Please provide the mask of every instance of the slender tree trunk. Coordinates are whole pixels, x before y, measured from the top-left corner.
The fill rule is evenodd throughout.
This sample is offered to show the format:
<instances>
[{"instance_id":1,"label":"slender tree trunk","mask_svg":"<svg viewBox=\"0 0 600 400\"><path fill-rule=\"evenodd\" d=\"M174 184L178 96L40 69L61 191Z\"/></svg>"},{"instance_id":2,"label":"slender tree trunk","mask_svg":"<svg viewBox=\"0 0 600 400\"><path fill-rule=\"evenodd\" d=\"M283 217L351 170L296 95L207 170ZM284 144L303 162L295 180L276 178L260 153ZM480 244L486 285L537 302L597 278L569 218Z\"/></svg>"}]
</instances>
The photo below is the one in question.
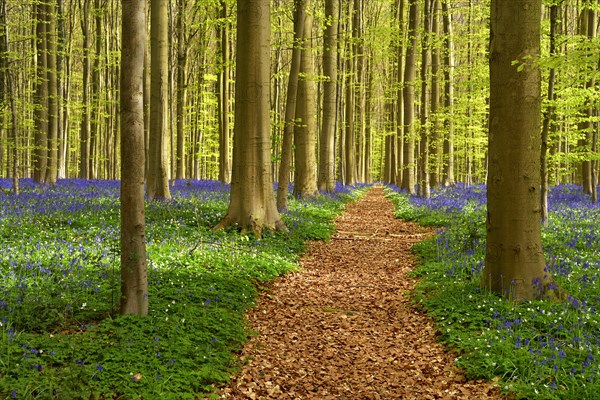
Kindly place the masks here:
<instances>
[{"instance_id":1,"label":"slender tree trunk","mask_svg":"<svg viewBox=\"0 0 600 400\"><path fill-rule=\"evenodd\" d=\"M167 200L171 198L168 175L167 154L168 112L168 12L167 2L163 0L151 0L151 73L150 118L149 163L149 174L147 178L147 193L150 199L162 199Z\"/></svg>"},{"instance_id":2,"label":"slender tree trunk","mask_svg":"<svg viewBox=\"0 0 600 400\"><path fill-rule=\"evenodd\" d=\"M57 124L58 133L57 152L57 174L58 178L66 178L67 170L67 161L65 151L68 137L66 133L67 122L64 117L67 105L65 99L64 86L64 82L65 75L64 71L66 46L65 27L64 21L65 17L64 8L64 0L57 0L57 44L56 61L57 83L57 101L58 105Z\"/></svg>"},{"instance_id":3,"label":"slender tree trunk","mask_svg":"<svg viewBox=\"0 0 600 400\"><path fill-rule=\"evenodd\" d=\"M48 40L47 29L47 12L45 4L40 3L36 5L36 53L37 57L36 70L36 84L34 100L35 108L34 114L35 130L35 147L33 160L34 178L34 182L45 183L47 164L48 140L48 94L47 69Z\"/></svg>"},{"instance_id":4,"label":"slender tree trunk","mask_svg":"<svg viewBox=\"0 0 600 400\"><path fill-rule=\"evenodd\" d=\"M120 310L122 314L148 315L148 291L145 234L144 197L144 120L143 81L144 53L146 33L144 0L122 0L122 35L120 92L121 124L122 139L121 146L121 256L121 293Z\"/></svg>"},{"instance_id":5,"label":"slender tree trunk","mask_svg":"<svg viewBox=\"0 0 600 400\"><path fill-rule=\"evenodd\" d=\"M178 11L176 25L178 42L177 53L177 97L176 122L177 120L176 131L177 142L176 151L176 179L185 179L185 121L186 117L185 113L185 109L187 98L187 78L186 74L188 55L188 47L185 38L185 29L188 27L184 24L187 0L179 0L178 5Z\"/></svg>"},{"instance_id":6,"label":"slender tree trunk","mask_svg":"<svg viewBox=\"0 0 600 400\"><path fill-rule=\"evenodd\" d=\"M287 201L289 190L288 188L291 165L293 137L295 122L297 93L298 89L298 79L302 54L301 51L304 44L305 0L295 0L294 30L294 46L292 52L292 56L287 90L285 118L282 142L281 159L279 170L277 194L277 199L276 203L278 210L282 211L287 210Z\"/></svg>"},{"instance_id":7,"label":"slender tree trunk","mask_svg":"<svg viewBox=\"0 0 600 400\"><path fill-rule=\"evenodd\" d=\"M415 144L416 136L414 108L415 98L416 72L416 55L419 36L418 24L419 18L419 0L409 0L409 10L408 41L404 74L403 104L404 120L404 134L405 138L404 151L404 158L405 164L403 168L402 188L409 191L410 194L415 194Z\"/></svg>"},{"instance_id":8,"label":"slender tree trunk","mask_svg":"<svg viewBox=\"0 0 600 400\"><path fill-rule=\"evenodd\" d=\"M327 21L324 36L323 65L323 74L326 78L323 89L323 113L319 147L320 152L319 163L318 189L321 191L332 192L335 190L335 142L336 118L338 106L337 93L338 89L337 80L337 64L338 28L339 0L325 0L325 14Z\"/></svg>"},{"instance_id":9,"label":"slender tree trunk","mask_svg":"<svg viewBox=\"0 0 600 400\"><path fill-rule=\"evenodd\" d=\"M448 4L449 0L442 0L442 8L445 52L443 57L444 63L444 106L446 116L444 122L445 129L443 177L445 186L452 186L455 184L454 171L454 97L454 49L452 23L452 16Z\"/></svg>"},{"instance_id":10,"label":"slender tree trunk","mask_svg":"<svg viewBox=\"0 0 600 400\"><path fill-rule=\"evenodd\" d=\"M489 172L487 202L487 232L485 265L483 273L483 283L489 289L515 301L526 300L548 295L550 279L545 269L545 263L541 245L541 229L539 203L540 169L539 163L541 94L539 64L530 61L538 59L540 51L541 0L492 0L491 13L490 70L491 93L490 98ZM512 63L515 59L527 63L521 71Z\"/></svg>"},{"instance_id":11,"label":"slender tree trunk","mask_svg":"<svg viewBox=\"0 0 600 400\"><path fill-rule=\"evenodd\" d=\"M432 121L431 124L429 153L432 160L430 163L430 186L436 188L440 182L440 164L442 157L443 148L440 144L439 106L440 102L440 68L441 60L439 40L440 35L439 22L439 18L440 0L433 0L432 18L431 33L432 31L431 79L431 91L430 108Z\"/></svg>"},{"instance_id":12,"label":"slender tree trunk","mask_svg":"<svg viewBox=\"0 0 600 400\"><path fill-rule=\"evenodd\" d=\"M548 136L551 124L554 119L554 112L555 108L554 103L555 99L554 90L555 77L556 73L555 68L551 67L549 72L547 93L549 104L545 111L544 110L541 137L541 151L540 155L541 173L541 189L540 198L541 218L542 224L546 225L548 218L548 168L547 164ZM550 6L550 36L549 51L550 57L554 56L556 52L556 46L555 46L558 17L558 5L555 4Z\"/></svg>"},{"instance_id":13,"label":"slender tree trunk","mask_svg":"<svg viewBox=\"0 0 600 400\"><path fill-rule=\"evenodd\" d=\"M405 11L405 0L398 0L397 6L399 33L399 44L397 48L397 74L398 90L396 98L396 150L395 148L396 158L395 162L396 168L392 171L395 176L395 183L398 187L402 187L403 181L404 157L405 129L404 131L404 52L406 45L404 17Z\"/></svg>"},{"instance_id":14,"label":"slender tree trunk","mask_svg":"<svg viewBox=\"0 0 600 400\"><path fill-rule=\"evenodd\" d=\"M102 20L103 10L99 0L94 0L94 23L95 27L94 50L94 61L91 73L91 100L89 141L88 173L90 179L97 179L100 177L99 172L99 149L101 122L101 109L102 105L101 96L101 65L100 61L102 56L102 40L105 38L102 30Z\"/></svg>"},{"instance_id":15,"label":"slender tree trunk","mask_svg":"<svg viewBox=\"0 0 600 400\"><path fill-rule=\"evenodd\" d=\"M45 182L52 185L56 183L58 172L58 118L59 114L58 105L57 57L56 22L56 16L55 3L52 1L46 4L47 36L47 67L46 76L48 88L48 148L47 159L48 161L46 173Z\"/></svg>"},{"instance_id":16,"label":"slender tree trunk","mask_svg":"<svg viewBox=\"0 0 600 400\"><path fill-rule=\"evenodd\" d=\"M431 60L430 38L431 32L431 0L424 0L423 24L424 30L421 42L421 69L420 73L421 77L420 136L420 140L419 187L419 195L426 199L430 197L429 160L430 156L429 151L429 107L430 103L429 99L430 95L429 90L429 71Z\"/></svg>"},{"instance_id":17,"label":"slender tree trunk","mask_svg":"<svg viewBox=\"0 0 600 400\"><path fill-rule=\"evenodd\" d=\"M235 113L232 178L229 207L226 216L214 229L237 225L242 231L251 231L259 237L264 229L286 230L277 210L274 196L271 172L270 141L270 113L269 102L270 80L270 0L245 0L237 3L237 27Z\"/></svg>"},{"instance_id":18,"label":"slender tree trunk","mask_svg":"<svg viewBox=\"0 0 600 400\"><path fill-rule=\"evenodd\" d=\"M80 156L79 177L83 179L89 179L90 142L89 141L91 128L90 113L91 109L90 102L90 74L91 64L89 30L90 0L83 0L83 4L81 7L82 17L83 49L83 71L82 84L83 88L82 99L83 112L82 116L80 134Z\"/></svg>"},{"instance_id":19,"label":"slender tree trunk","mask_svg":"<svg viewBox=\"0 0 600 400\"><path fill-rule=\"evenodd\" d=\"M299 76L296 105L296 117L297 123L294 127L294 148L295 162L294 195L303 198L313 197L317 194L316 157L316 125L315 114L316 108L315 103L314 70L311 39L313 18L309 12L305 14ZM305 8L310 10L311 0L305 0Z\"/></svg>"},{"instance_id":20,"label":"slender tree trunk","mask_svg":"<svg viewBox=\"0 0 600 400\"><path fill-rule=\"evenodd\" d=\"M368 61L365 69L366 75L365 98L365 113L364 124L365 128L364 131L365 143L364 168L363 172L364 178L364 182L370 184L372 181L371 169L372 171L372 142L371 119L372 116L371 107L373 92L373 78L372 63Z\"/></svg>"},{"instance_id":21,"label":"slender tree trunk","mask_svg":"<svg viewBox=\"0 0 600 400\"><path fill-rule=\"evenodd\" d=\"M0 60L1 64L0 69L1 78L0 87L0 101L2 111L4 110L7 99L9 107L10 122L8 136L9 145L8 150L11 155L11 162L8 167L12 176L13 185L12 190L15 195L20 195L19 170L19 156L18 147L19 143L18 136L18 116L16 106L14 82L12 71L10 67L12 63L9 51L9 37L7 7L7 0L0 0Z\"/></svg>"},{"instance_id":22,"label":"slender tree trunk","mask_svg":"<svg viewBox=\"0 0 600 400\"><path fill-rule=\"evenodd\" d=\"M580 171L581 175L581 181L584 193L588 194L592 194L592 162L589 155L591 148L593 125L592 121L593 109L590 99L585 102L583 113L584 117L578 124L578 129L581 133L582 137L578 142L578 146L583 153L584 160L581 163ZM592 0L583 0L582 9L580 16L579 35L587 37L588 41L595 39L596 27L597 23L594 10L592 8L593 4ZM590 78L583 85L585 89L591 89L594 85L594 79Z\"/></svg>"},{"instance_id":23,"label":"slender tree trunk","mask_svg":"<svg viewBox=\"0 0 600 400\"><path fill-rule=\"evenodd\" d=\"M231 178L230 145L229 102L229 70L230 60L229 37L229 29L227 19L227 0L221 0L221 17L223 21L222 25L219 31L220 35L221 69L218 77L219 91L219 131L220 135L219 148L219 180L223 182L229 182Z\"/></svg>"}]
</instances>

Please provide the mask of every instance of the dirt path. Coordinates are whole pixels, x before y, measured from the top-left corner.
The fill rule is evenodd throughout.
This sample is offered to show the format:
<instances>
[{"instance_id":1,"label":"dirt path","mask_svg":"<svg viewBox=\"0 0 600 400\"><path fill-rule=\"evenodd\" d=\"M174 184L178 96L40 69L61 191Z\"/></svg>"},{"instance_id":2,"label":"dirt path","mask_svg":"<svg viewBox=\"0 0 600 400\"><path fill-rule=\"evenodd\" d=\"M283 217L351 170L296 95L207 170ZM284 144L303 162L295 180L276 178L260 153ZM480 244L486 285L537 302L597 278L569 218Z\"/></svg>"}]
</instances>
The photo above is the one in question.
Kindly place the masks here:
<instances>
[{"instance_id":1,"label":"dirt path","mask_svg":"<svg viewBox=\"0 0 600 400\"><path fill-rule=\"evenodd\" d=\"M410 252L410 246L430 233L414 224L394 219L392 203L384 198L382 188L374 188L358 202L349 205L347 211L336 221L337 233L329 243L313 242L301 263L303 271L280 278L258 299L258 305L248 316L251 326L259 333L243 349L241 357L248 360L240 374L220 393L223 398L240 399L470 399L497 398L498 389L485 382L468 382L453 364L453 355L445 352L443 347L435 341L435 332L432 322L421 312L411 308L408 294L415 282L406 275L413 267L415 259Z\"/></svg>"}]
</instances>

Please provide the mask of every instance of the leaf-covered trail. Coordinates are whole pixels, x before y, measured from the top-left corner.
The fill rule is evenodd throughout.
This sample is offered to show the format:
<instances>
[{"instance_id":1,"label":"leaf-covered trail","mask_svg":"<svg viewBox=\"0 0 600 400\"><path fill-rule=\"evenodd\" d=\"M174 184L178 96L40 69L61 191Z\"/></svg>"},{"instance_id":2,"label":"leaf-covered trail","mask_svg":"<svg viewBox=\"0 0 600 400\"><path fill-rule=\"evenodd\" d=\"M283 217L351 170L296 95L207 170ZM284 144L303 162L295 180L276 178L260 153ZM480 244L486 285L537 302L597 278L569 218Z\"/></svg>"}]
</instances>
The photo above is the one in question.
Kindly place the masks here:
<instances>
[{"instance_id":1,"label":"leaf-covered trail","mask_svg":"<svg viewBox=\"0 0 600 400\"><path fill-rule=\"evenodd\" d=\"M337 233L328 243L312 242L301 263L302 271L285 276L275 281L259 299L258 304L248 315L252 328L259 333L245 345L240 356L248 360L239 374L220 393L223 398L244 399L476 399L498 397L498 388L488 382L469 382L453 364L453 357L435 339L436 333L431 320L421 312L411 307L408 292L414 287L414 280L406 275L414 266L415 259L410 250L411 245L431 233L413 224L394 219L392 202L385 199L381 187L372 188L360 201L349 205L346 212L336 220Z\"/></svg>"}]
</instances>

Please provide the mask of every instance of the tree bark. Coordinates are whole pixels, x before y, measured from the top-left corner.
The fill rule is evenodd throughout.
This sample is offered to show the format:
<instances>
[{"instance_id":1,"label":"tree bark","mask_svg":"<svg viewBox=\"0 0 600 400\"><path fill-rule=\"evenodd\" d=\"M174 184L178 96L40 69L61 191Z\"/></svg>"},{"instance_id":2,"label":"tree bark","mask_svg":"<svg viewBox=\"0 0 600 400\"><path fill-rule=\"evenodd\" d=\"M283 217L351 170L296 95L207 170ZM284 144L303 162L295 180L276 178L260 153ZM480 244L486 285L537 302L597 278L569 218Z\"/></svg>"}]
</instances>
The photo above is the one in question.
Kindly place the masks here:
<instances>
[{"instance_id":1,"label":"tree bark","mask_svg":"<svg viewBox=\"0 0 600 400\"><path fill-rule=\"evenodd\" d=\"M156 199L167 200L171 198L169 183L169 175L166 156L167 152L168 114L168 33L168 13L167 2L163 0L151 0L151 64L150 117L149 162L149 172L147 182L147 194L150 199Z\"/></svg>"},{"instance_id":2,"label":"tree bark","mask_svg":"<svg viewBox=\"0 0 600 400\"><path fill-rule=\"evenodd\" d=\"M546 225L548 220L548 168L547 163L548 141L548 137L550 125L554 118L554 112L555 108L554 103L555 99L554 88L555 78L556 72L554 67L551 67L549 73L547 95L549 104L544 112L541 135L541 150L540 154L541 176L541 187L540 200L541 218L542 224ZM550 24L549 53L550 57L554 56L556 51L555 43L558 18L558 5L554 4L550 6Z\"/></svg>"},{"instance_id":3,"label":"tree bark","mask_svg":"<svg viewBox=\"0 0 600 400\"><path fill-rule=\"evenodd\" d=\"M323 74L325 77L325 81L323 85L323 109L322 124L319 143L319 161L318 188L320 191L333 192L335 189L335 138L337 107L337 61L338 29L339 0L325 0L325 15L327 22L324 35L323 66Z\"/></svg>"},{"instance_id":4,"label":"tree bark","mask_svg":"<svg viewBox=\"0 0 600 400\"><path fill-rule=\"evenodd\" d=\"M430 73L429 71L431 60L430 38L431 32L431 0L424 0L423 25L423 33L421 43L421 68L420 73L421 77L420 126L420 149L419 176L419 196L426 199L430 197L429 159L429 99L430 95L429 90L429 79Z\"/></svg>"},{"instance_id":5,"label":"tree bark","mask_svg":"<svg viewBox=\"0 0 600 400\"><path fill-rule=\"evenodd\" d=\"M305 13L300 65L300 74L298 84L296 107L296 118L297 122L294 127L294 153L295 157L294 192L295 197L306 198L313 197L317 194L316 153L316 123L315 116L316 108L315 103L314 70L311 39L313 19L311 13ZM305 0L305 6L308 10L311 5L311 0Z\"/></svg>"},{"instance_id":6,"label":"tree bark","mask_svg":"<svg viewBox=\"0 0 600 400\"><path fill-rule=\"evenodd\" d=\"M219 91L219 101L218 105L219 109L219 133L220 137L219 146L219 180L223 182L229 182L231 178L230 145L229 102L229 75L230 67L229 31L227 17L227 0L221 0L221 11L222 25L219 30L220 40L221 66L221 70L218 77Z\"/></svg>"},{"instance_id":7,"label":"tree bark","mask_svg":"<svg viewBox=\"0 0 600 400\"><path fill-rule=\"evenodd\" d=\"M59 113L58 106L57 56L56 23L56 17L55 2L51 1L45 5L46 12L47 30L47 67L46 76L48 88L48 142L47 165L45 182L52 185L56 183L58 175L58 117Z\"/></svg>"},{"instance_id":8,"label":"tree bark","mask_svg":"<svg viewBox=\"0 0 600 400\"><path fill-rule=\"evenodd\" d=\"M36 6L36 53L37 57L36 68L36 81L34 101L35 145L33 161L33 166L34 172L33 177L35 182L41 183L45 182L47 166L48 138L48 94L47 69L47 57L48 49L47 42L46 5L39 2Z\"/></svg>"},{"instance_id":9,"label":"tree bark","mask_svg":"<svg viewBox=\"0 0 600 400\"><path fill-rule=\"evenodd\" d=\"M419 39L419 31L418 27L419 15L419 0L409 0L409 11L408 42L404 74L403 104L404 120L404 134L405 138L404 149L404 162L403 169L402 188L406 190L411 194L415 194L415 144L416 136L414 108L415 98L416 72L416 58L417 46Z\"/></svg>"},{"instance_id":10,"label":"tree bark","mask_svg":"<svg viewBox=\"0 0 600 400\"><path fill-rule=\"evenodd\" d=\"M144 121L143 80L144 52L146 36L145 15L145 0L122 0L122 35L120 92L121 124L122 139L121 144L121 254L121 295L120 308L121 314L148 315L148 291L145 234L144 197Z\"/></svg>"},{"instance_id":11,"label":"tree bark","mask_svg":"<svg viewBox=\"0 0 600 400\"><path fill-rule=\"evenodd\" d=\"M405 138L404 123L404 65L405 37L404 15L405 13L405 0L398 0L397 7L397 15L399 30L399 44L397 48L397 77L398 89L396 99L396 116L395 155L395 169L390 172L390 179L394 179L397 187L402 187L404 160L404 142Z\"/></svg>"},{"instance_id":12,"label":"tree bark","mask_svg":"<svg viewBox=\"0 0 600 400\"><path fill-rule=\"evenodd\" d=\"M541 100L539 64L531 61L539 58L540 44L541 0L492 0L491 13L490 74L489 172L487 195L487 238L485 263L482 280L485 287L507 298L517 301L542 297L549 294L551 278L545 270L545 263L541 245L541 228L538 190L540 186L540 122ZM522 70L513 64L514 59L524 63Z\"/></svg>"},{"instance_id":13,"label":"tree bark","mask_svg":"<svg viewBox=\"0 0 600 400\"><path fill-rule=\"evenodd\" d=\"M454 108L454 48L452 24L452 16L448 4L449 0L442 0L442 8L445 51L443 59L444 63L444 105L446 116L444 120L445 131L444 146L444 161L443 172L444 186L451 186L455 185L454 170Z\"/></svg>"},{"instance_id":14,"label":"tree bark","mask_svg":"<svg viewBox=\"0 0 600 400\"><path fill-rule=\"evenodd\" d=\"M235 113L232 180L230 195L230 202L227 213L215 229L231 226L237 226L243 231L251 231L259 237L264 229L286 230L275 204L271 171L270 144L270 115L269 102L270 80L270 0L244 0L237 3L237 23Z\"/></svg>"},{"instance_id":15,"label":"tree bark","mask_svg":"<svg viewBox=\"0 0 600 400\"><path fill-rule=\"evenodd\" d=\"M90 114L90 92L89 84L91 64L89 36L89 30L90 0L83 0L83 4L81 5L82 19L81 25L83 37L83 51L82 104L83 110L81 122L80 135L80 154L79 177L82 179L89 179L89 151L90 153L89 140L91 127Z\"/></svg>"}]
</instances>

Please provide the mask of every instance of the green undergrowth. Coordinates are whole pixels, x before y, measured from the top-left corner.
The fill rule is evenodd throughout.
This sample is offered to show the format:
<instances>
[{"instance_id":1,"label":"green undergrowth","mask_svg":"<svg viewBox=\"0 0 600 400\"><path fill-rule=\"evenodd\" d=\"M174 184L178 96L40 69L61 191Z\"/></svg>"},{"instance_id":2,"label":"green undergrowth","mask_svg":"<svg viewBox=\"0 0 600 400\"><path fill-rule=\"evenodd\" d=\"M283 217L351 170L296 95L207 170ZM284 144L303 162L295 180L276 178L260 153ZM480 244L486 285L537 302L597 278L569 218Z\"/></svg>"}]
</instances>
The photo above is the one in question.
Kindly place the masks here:
<instances>
[{"instance_id":1,"label":"green undergrowth","mask_svg":"<svg viewBox=\"0 0 600 400\"><path fill-rule=\"evenodd\" d=\"M227 205L226 190L182 188L170 202L152 202L146 207L149 268L149 317L119 316L118 187L102 188L79 184L66 187L48 188L26 187L19 200L4 192L2 201L15 202L14 209L0 209L5 216L0 223L0 245L4 248L0 260L0 399L192 399L210 395L213 388L226 382L237 367L234 355L251 334L242 318L265 283L298 267L298 259L308 240L327 240L333 231L333 218L342 212L346 203L360 197L365 190L357 188L338 196L322 196L310 201L290 200L290 211L282 215L290 233L266 232L261 240L234 230L212 231L211 227L224 215Z\"/></svg>"},{"instance_id":2,"label":"green undergrowth","mask_svg":"<svg viewBox=\"0 0 600 400\"><path fill-rule=\"evenodd\" d=\"M483 289L480 284L485 254L485 200L464 201L460 206L448 207L442 211L444 204L452 204L438 198L427 202L389 188L385 191L395 203L398 215L422 223L440 225L437 236L415 245L412 250L421 258L421 263L412 273L419 279L413 294L414 305L425 310L434 320L439 333L439 338L456 357L456 362L465 372L468 378L497 381L504 393L516 399L600 399L600 264L600 240L597 228L600 223L600 207L593 205L574 187L557 187L551 197L551 209L549 225L543 231L543 244L548 270L558 284L568 295L566 299L558 301L532 301L515 304Z\"/></svg>"}]
</instances>

